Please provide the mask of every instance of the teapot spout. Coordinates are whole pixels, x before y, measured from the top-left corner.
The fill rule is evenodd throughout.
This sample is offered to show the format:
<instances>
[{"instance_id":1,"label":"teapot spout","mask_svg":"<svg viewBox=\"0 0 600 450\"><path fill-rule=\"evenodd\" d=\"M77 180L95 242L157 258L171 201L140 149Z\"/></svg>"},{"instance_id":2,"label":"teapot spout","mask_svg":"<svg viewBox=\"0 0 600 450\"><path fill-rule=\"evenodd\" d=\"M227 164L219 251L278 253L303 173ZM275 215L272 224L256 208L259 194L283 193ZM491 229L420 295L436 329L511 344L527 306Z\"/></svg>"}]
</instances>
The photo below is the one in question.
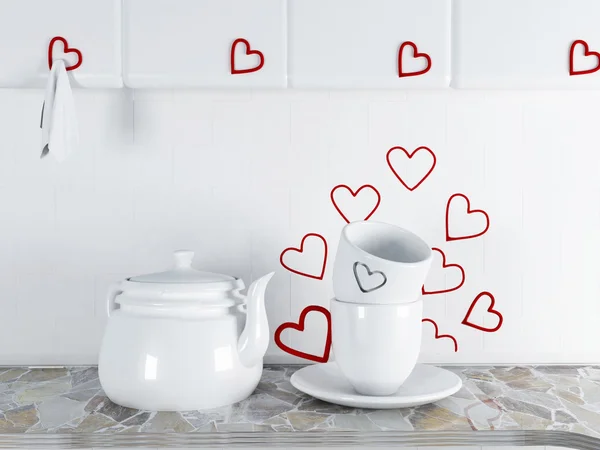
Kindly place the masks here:
<instances>
[{"instance_id":1,"label":"teapot spout","mask_svg":"<svg viewBox=\"0 0 600 450\"><path fill-rule=\"evenodd\" d=\"M247 309L246 321L245 326L238 340L238 352L241 363L246 367L253 367L261 361L265 354L269 343L269 329L265 306L265 300L264 296L267 285L274 274L274 271L254 281L249 287L246 299Z\"/></svg>"}]
</instances>

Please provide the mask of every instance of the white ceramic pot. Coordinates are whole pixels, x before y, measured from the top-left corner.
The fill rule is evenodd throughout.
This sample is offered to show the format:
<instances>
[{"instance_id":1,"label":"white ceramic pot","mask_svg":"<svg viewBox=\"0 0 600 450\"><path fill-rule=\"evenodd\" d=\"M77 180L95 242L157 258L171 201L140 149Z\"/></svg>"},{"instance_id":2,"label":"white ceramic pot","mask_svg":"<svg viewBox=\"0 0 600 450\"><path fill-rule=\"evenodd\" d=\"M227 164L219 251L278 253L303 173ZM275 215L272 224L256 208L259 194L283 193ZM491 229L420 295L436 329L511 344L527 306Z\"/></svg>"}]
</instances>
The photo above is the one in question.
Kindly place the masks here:
<instances>
[{"instance_id":1,"label":"white ceramic pot","mask_svg":"<svg viewBox=\"0 0 600 450\"><path fill-rule=\"evenodd\" d=\"M428 273L432 259L432 252L428 244L416 234L397 226L385 223L369 221L351 222L343 228L334 262L333 275L333 288L336 299L346 302L368 304L412 303L421 296L421 289Z\"/></svg>"},{"instance_id":2,"label":"white ceramic pot","mask_svg":"<svg viewBox=\"0 0 600 450\"><path fill-rule=\"evenodd\" d=\"M390 395L395 393L411 373L416 364L420 352L422 317L422 300L404 304L376 305L349 303L331 299L332 343L336 362L342 372L358 393L371 396Z\"/></svg>"},{"instance_id":3,"label":"white ceramic pot","mask_svg":"<svg viewBox=\"0 0 600 450\"><path fill-rule=\"evenodd\" d=\"M272 272L251 284L246 298L238 292L244 288L244 281L230 276L198 271L191 267L193 251L177 251L175 267L166 272L130 278L113 287L108 296L109 318L101 346L99 361L99 380L106 394L114 403L131 408L161 411L182 411L217 407L241 401L251 394L259 382L262 372L262 360L269 342L269 333L264 301L264 293Z\"/></svg>"}]
</instances>

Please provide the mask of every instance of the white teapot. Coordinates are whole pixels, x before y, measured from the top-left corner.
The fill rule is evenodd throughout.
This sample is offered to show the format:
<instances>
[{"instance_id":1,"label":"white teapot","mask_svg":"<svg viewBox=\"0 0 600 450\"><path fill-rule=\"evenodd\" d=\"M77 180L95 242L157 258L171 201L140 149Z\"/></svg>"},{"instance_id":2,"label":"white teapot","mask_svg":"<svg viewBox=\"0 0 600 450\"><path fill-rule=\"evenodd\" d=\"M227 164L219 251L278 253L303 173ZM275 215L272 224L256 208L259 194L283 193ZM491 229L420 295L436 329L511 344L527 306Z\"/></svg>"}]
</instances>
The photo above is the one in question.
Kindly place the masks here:
<instances>
[{"instance_id":1,"label":"white teapot","mask_svg":"<svg viewBox=\"0 0 600 450\"><path fill-rule=\"evenodd\" d=\"M253 282L245 297L238 292L244 288L243 280L229 276L195 270L191 266L194 253L190 251L176 251L174 268L164 272L129 278L112 287L108 295L108 320L99 355L99 379L106 394L114 403L131 408L160 411L180 411L210 408L231 404L245 399L255 390L262 373L262 360L269 342L269 331L264 302L264 292L273 272Z\"/></svg>"}]
</instances>

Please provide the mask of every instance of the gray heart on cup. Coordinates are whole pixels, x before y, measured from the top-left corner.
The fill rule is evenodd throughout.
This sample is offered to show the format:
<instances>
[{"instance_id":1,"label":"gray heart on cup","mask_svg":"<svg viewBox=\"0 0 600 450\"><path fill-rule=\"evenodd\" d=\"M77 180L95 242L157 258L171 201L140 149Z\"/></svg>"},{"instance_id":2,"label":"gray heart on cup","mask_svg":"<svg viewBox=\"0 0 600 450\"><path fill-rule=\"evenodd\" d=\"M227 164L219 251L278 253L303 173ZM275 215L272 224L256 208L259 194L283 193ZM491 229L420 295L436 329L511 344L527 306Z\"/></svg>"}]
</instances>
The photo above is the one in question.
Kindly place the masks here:
<instances>
[{"instance_id":1,"label":"gray heart on cup","mask_svg":"<svg viewBox=\"0 0 600 450\"><path fill-rule=\"evenodd\" d=\"M359 288L363 293L368 293L373 292L379 289L385 285L387 281L386 275L381 271L376 270L372 271L370 269L366 264L356 261L353 265L353 272ZM362 282L358 273L358 267L360 266L364 267L367 273L368 277L380 275L381 277L381 282L377 285L370 288L365 288Z\"/></svg>"}]
</instances>

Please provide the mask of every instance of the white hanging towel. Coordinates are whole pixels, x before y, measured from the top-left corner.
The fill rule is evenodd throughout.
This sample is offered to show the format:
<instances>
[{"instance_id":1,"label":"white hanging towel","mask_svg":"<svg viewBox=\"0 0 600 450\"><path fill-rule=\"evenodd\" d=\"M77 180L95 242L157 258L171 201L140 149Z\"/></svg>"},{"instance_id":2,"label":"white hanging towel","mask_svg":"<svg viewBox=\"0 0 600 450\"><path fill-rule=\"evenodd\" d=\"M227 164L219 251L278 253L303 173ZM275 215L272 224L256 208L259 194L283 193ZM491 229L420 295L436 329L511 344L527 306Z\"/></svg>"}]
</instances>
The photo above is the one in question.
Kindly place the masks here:
<instances>
[{"instance_id":1,"label":"white hanging towel","mask_svg":"<svg viewBox=\"0 0 600 450\"><path fill-rule=\"evenodd\" d=\"M61 163L72 152L76 150L79 141L77 120L71 86L64 61L57 58L52 64L45 91L45 100L43 105L40 126L42 130L42 148L41 159L50 153Z\"/></svg>"}]
</instances>

